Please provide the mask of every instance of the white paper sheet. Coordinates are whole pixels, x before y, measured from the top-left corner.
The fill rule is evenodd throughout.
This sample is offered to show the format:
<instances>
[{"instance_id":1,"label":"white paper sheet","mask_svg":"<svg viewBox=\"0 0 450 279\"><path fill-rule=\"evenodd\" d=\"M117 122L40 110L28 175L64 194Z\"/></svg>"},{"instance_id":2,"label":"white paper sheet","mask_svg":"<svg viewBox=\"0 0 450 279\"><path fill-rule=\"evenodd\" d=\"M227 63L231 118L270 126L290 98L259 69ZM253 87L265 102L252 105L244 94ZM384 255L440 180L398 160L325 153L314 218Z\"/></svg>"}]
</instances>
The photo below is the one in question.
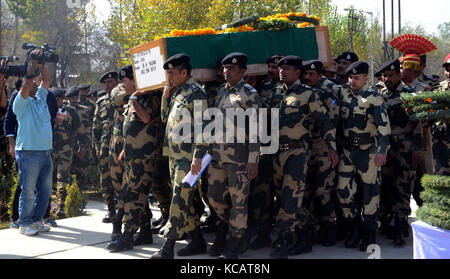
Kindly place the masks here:
<instances>
[{"instance_id":1,"label":"white paper sheet","mask_svg":"<svg viewBox=\"0 0 450 279\"><path fill-rule=\"evenodd\" d=\"M182 181L184 184L185 182L187 183L192 187L194 186L198 179L206 168L207 168L210 163L212 159L211 154L210 156L207 152L202 159L202 167L201 172L197 175L193 175L190 171L185 177Z\"/></svg>"}]
</instances>

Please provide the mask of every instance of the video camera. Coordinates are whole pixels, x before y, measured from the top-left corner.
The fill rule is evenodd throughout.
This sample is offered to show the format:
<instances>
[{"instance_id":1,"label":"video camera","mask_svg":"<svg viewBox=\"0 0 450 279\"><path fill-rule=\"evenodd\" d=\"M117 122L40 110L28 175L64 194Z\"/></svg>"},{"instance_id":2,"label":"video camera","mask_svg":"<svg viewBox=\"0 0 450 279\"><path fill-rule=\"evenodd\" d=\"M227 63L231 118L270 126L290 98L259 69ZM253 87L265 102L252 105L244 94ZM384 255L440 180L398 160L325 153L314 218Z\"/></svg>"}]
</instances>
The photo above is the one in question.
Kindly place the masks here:
<instances>
[{"instance_id":1,"label":"video camera","mask_svg":"<svg viewBox=\"0 0 450 279\"><path fill-rule=\"evenodd\" d=\"M28 67L28 63L30 59L37 60L38 64L51 63L57 63L59 60L59 56L55 52L56 49L51 47L46 43L40 47L36 45L28 43L24 43L21 49L28 50L26 59L22 65L7 65L11 62L19 60L19 58L15 56L0 56L0 61L4 61L3 66L4 67L0 67L0 73L9 76L26 76ZM42 53L39 57L31 53L36 49L40 49Z\"/></svg>"}]
</instances>

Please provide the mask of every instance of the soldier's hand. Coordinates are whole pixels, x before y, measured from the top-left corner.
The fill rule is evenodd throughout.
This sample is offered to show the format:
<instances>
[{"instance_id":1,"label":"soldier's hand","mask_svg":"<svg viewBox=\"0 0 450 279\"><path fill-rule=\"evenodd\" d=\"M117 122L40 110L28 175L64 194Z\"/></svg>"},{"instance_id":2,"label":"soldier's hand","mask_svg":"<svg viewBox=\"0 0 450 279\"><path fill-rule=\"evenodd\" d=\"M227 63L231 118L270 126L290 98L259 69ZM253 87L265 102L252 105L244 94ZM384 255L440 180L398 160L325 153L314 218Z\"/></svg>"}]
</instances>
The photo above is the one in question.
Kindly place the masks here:
<instances>
[{"instance_id":1,"label":"soldier's hand","mask_svg":"<svg viewBox=\"0 0 450 279\"><path fill-rule=\"evenodd\" d=\"M331 163L332 168L335 168L339 162L339 156L336 150L328 150L328 159Z\"/></svg>"},{"instance_id":2,"label":"soldier's hand","mask_svg":"<svg viewBox=\"0 0 450 279\"><path fill-rule=\"evenodd\" d=\"M198 158L195 158L192 163L191 166L191 170L192 174L197 175L201 172L202 164L202 160Z\"/></svg>"},{"instance_id":3,"label":"soldier's hand","mask_svg":"<svg viewBox=\"0 0 450 279\"><path fill-rule=\"evenodd\" d=\"M146 92L144 91L137 91L133 93L132 96L141 96L146 94Z\"/></svg>"},{"instance_id":4,"label":"soldier's hand","mask_svg":"<svg viewBox=\"0 0 450 279\"><path fill-rule=\"evenodd\" d=\"M383 154L377 153L375 156L374 162L375 160L375 166L378 167L382 167L384 164L385 166L387 155Z\"/></svg>"},{"instance_id":5,"label":"soldier's hand","mask_svg":"<svg viewBox=\"0 0 450 279\"><path fill-rule=\"evenodd\" d=\"M120 152L118 159L120 161L122 161L124 157L125 152L124 149Z\"/></svg>"},{"instance_id":6,"label":"soldier's hand","mask_svg":"<svg viewBox=\"0 0 450 279\"><path fill-rule=\"evenodd\" d=\"M176 87L170 84L164 87L163 96L164 98L169 99L172 93L175 88Z\"/></svg>"},{"instance_id":7,"label":"soldier's hand","mask_svg":"<svg viewBox=\"0 0 450 279\"><path fill-rule=\"evenodd\" d=\"M78 155L80 159L83 159L85 157L86 153L86 149L84 148L80 148L79 152L78 150Z\"/></svg>"},{"instance_id":8,"label":"soldier's hand","mask_svg":"<svg viewBox=\"0 0 450 279\"><path fill-rule=\"evenodd\" d=\"M256 163L248 163L246 167L247 175L249 179L250 180L255 179L258 174L258 164Z\"/></svg>"},{"instance_id":9,"label":"soldier's hand","mask_svg":"<svg viewBox=\"0 0 450 279\"><path fill-rule=\"evenodd\" d=\"M422 160L423 156L423 152L419 151L414 151L412 154L412 164L415 165L416 165Z\"/></svg>"},{"instance_id":10,"label":"soldier's hand","mask_svg":"<svg viewBox=\"0 0 450 279\"><path fill-rule=\"evenodd\" d=\"M15 143L10 143L9 146L9 152L12 158L15 159Z\"/></svg>"}]
</instances>

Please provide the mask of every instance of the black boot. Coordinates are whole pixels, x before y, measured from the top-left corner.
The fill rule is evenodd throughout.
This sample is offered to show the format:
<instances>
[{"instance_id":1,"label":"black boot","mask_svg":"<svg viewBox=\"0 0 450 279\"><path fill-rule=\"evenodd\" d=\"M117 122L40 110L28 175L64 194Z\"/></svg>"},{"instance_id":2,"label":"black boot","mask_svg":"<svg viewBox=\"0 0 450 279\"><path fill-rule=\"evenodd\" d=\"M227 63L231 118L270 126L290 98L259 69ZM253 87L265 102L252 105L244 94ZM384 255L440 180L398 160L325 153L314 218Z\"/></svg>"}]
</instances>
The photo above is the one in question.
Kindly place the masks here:
<instances>
[{"instance_id":1,"label":"black boot","mask_svg":"<svg viewBox=\"0 0 450 279\"><path fill-rule=\"evenodd\" d=\"M140 228L139 232L137 236L134 240L134 246L144 245L149 244L153 244L153 241L151 229L150 225L146 225L146 226Z\"/></svg>"},{"instance_id":2,"label":"black boot","mask_svg":"<svg viewBox=\"0 0 450 279\"><path fill-rule=\"evenodd\" d=\"M217 223L218 223L219 220L217 216L214 211L211 211L211 213L201 225L201 229L203 233L214 233L217 231L218 227Z\"/></svg>"},{"instance_id":3,"label":"black boot","mask_svg":"<svg viewBox=\"0 0 450 279\"><path fill-rule=\"evenodd\" d=\"M275 250L271 252L270 257L270 258L275 259L286 259L288 258L288 254L289 248L292 244L293 242L293 233L291 232L281 232L275 244L276 245Z\"/></svg>"},{"instance_id":4,"label":"black boot","mask_svg":"<svg viewBox=\"0 0 450 279\"><path fill-rule=\"evenodd\" d=\"M349 234L348 238L345 240L344 245L347 248L357 248L360 242L360 222L358 217L355 217L355 218L348 220L347 227L348 225Z\"/></svg>"},{"instance_id":5,"label":"black boot","mask_svg":"<svg viewBox=\"0 0 450 279\"><path fill-rule=\"evenodd\" d=\"M227 241L226 244L225 248L222 254L219 258L222 259L239 259L239 244L241 241L240 239L232 236L230 236Z\"/></svg>"},{"instance_id":6,"label":"black boot","mask_svg":"<svg viewBox=\"0 0 450 279\"><path fill-rule=\"evenodd\" d=\"M393 241L395 246L403 246L405 243L404 239L402 238L404 230L403 225L404 222L406 222L402 220L405 218L398 217L396 214L394 221L394 228Z\"/></svg>"},{"instance_id":7,"label":"black boot","mask_svg":"<svg viewBox=\"0 0 450 279\"><path fill-rule=\"evenodd\" d=\"M191 241L185 248L178 250L177 255L178 256L191 256L197 254L201 254L206 253L206 243L203 237L201 230L199 226L197 226L194 231L190 232Z\"/></svg>"},{"instance_id":8,"label":"black boot","mask_svg":"<svg viewBox=\"0 0 450 279\"><path fill-rule=\"evenodd\" d=\"M298 228L296 228L297 241L295 242L294 246L289 249L288 251L288 255L298 255L304 253L311 252L312 250L312 242L310 233L307 229L303 228L302 229Z\"/></svg>"},{"instance_id":9,"label":"black boot","mask_svg":"<svg viewBox=\"0 0 450 279\"><path fill-rule=\"evenodd\" d=\"M134 249L133 248L133 232L129 231L125 231L122 235L117 241L110 243L107 247L107 249L111 252L117 252Z\"/></svg>"},{"instance_id":10,"label":"black boot","mask_svg":"<svg viewBox=\"0 0 450 279\"><path fill-rule=\"evenodd\" d=\"M250 239L248 231L244 232L240 238L237 239L239 239L238 246L238 251L239 255L241 255L248 251L249 246L250 242Z\"/></svg>"},{"instance_id":11,"label":"black boot","mask_svg":"<svg viewBox=\"0 0 450 279\"><path fill-rule=\"evenodd\" d=\"M115 207L114 203L109 203L108 206L108 212L105 216L102 221L104 223L112 223L114 220L116 216Z\"/></svg>"},{"instance_id":12,"label":"black boot","mask_svg":"<svg viewBox=\"0 0 450 279\"><path fill-rule=\"evenodd\" d=\"M216 257L220 256L223 252L225 248L226 244L226 238L228 230L228 223L220 222L217 228L215 239L213 244L210 248L208 254L211 256Z\"/></svg>"},{"instance_id":13,"label":"black boot","mask_svg":"<svg viewBox=\"0 0 450 279\"><path fill-rule=\"evenodd\" d=\"M174 247L176 242L177 241L173 240L166 239L163 245L158 252L156 252L149 258L152 259L174 259Z\"/></svg>"},{"instance_id":14,"label":"black boot","mask_svg":"<svg viewBox=\"0 0 450 279\"><path fill-rule=\"evenodd\" d=\"M364 229L363 232L363 239L361 242L360 247L360 251L367 252L367 247L371 244L376 244L376 230L372 230Z\"/></svg>"},{"instance_id":15,"label":"black boot","mask_svg":"<svg viewBox=\"0 0 450 279\"><path fill-rule=\"evenodd\" d=\"M124 214L124 210L123 209L119 209L117 214L113 223L113 231L111 237L112 241L115 241L119 239L122 234L122 219Z\"/></svg>"},{"instance_id":16,"label":"black boot","mask_svg":"<svg viewBox=\"0 0 450 279\"><path fill-rule=\"evenodd\" d=\"M321 224L321 227L319 232L320 244L326 247L332 246L336 244L336 224L333 222L325 222Z\"/></svg>"},{"instance_id":17,"label":"black boot","mask_svg":"<svg viewBox=\"0 0 450 279\"><path fill-rule=\"evenodd\" d=\"M161 215L161 217L153 222L152 224L152 228L151 230L152 234L159 234L161 229L166 225L168 218L167 216Z\"/></svg>"},{"instance_id":18,"label":"black boot","mask_svg":"<svg viewBox=\"0 0 450 279\"><path fill-rule=\"evenodd\" d=\"M258 228L257 229L257 235L255 239L250 243L249 248L254 250L263 248L271 245L270 229L264 227L260 227Z\"/></svg>"}]
</instances>

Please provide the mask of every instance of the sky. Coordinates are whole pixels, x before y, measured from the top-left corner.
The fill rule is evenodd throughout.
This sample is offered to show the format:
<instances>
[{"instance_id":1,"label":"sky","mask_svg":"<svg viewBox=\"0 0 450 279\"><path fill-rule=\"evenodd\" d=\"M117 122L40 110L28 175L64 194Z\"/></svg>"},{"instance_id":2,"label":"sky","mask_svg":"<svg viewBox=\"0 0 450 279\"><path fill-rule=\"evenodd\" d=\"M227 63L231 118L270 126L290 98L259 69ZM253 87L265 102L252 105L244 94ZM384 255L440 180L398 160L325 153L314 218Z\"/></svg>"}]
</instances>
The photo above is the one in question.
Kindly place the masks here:
<instances>
[{"instance_id":1,"label":"sky","mask_svg":"<svg viewBox=\"0 0 450 279\"><path fill-rule=\"evenodd\" d=\"M414 26L413 27L419 24L423 26L428 33L437 33L437 26L441 23L450 21L450 0L401 0L401 25L403 26L407 24ZM351 5L356 9L363 10L367 12L372 12L374 16L378 18L380 23L382 22L382 6L383 0L332 0L333 4L337 5L339 14L348 14L344 9L350 7ZM109 4L108 0L93 0L93 1L97 8L96 12L98 17L102 20L106 19L109 13ZM386 26L387 32L391 32L391 0L385 0L386 6ZM394 0L394 32L398 34L398 0Z\"/></svg>"}]
</instances>

